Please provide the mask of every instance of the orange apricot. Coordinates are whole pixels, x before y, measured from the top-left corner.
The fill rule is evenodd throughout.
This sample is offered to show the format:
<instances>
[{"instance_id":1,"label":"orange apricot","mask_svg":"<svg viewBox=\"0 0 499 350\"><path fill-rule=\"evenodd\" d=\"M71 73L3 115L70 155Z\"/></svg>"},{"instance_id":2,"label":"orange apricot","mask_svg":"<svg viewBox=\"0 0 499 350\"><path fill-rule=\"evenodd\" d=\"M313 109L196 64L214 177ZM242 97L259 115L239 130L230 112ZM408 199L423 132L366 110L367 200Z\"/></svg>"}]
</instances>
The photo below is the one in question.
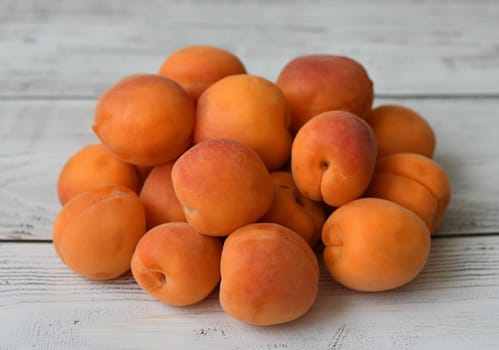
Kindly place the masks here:
<instances>
[{"instance_id":1,"label":"orange apricot","mask_svg":"<svg viewBox=\"0 0 499 350\"><path fill-rule=\"evenodd\" d=\"M374 292L387 290L399 287L411 281L421 272L425 265L430 251L431 238L429 230L423 220L413 212L391 201L377 198L361 198L348 203L335 210L326 221L323 228L322 239L325 246L323 258L326 267L332 277L341 284L353 290Z\"/></svg>"},{"instance_id":2,"label":"orange apricot","mask_svg":"<svg viewBox=\"0 0 499 350\"><path fill-rule=\"evenodd\" d=\"M310 309L316 298L318 289L319 267L316 256L305 240L296 233L283 226L272 223L258 223L245 226L232 233L225 241L221 259L221 279L219 296L221 305L225 312L237 319L254 325L272 325L285 323L301 317Z\"/></svg>"},{"instance_id":3,"label":"orange apricot","mask_svg":"<svg viewBox=\"0 0 499 350\"><path fill-rule=\"evenodd\" d=\"M174 161L153 167L145 181L140 194L140 198L144 206L148 230L160 224L171 222L185 222L186 220L182 207L175 193L171 177L171 173L174 163Z\"/></svg>"},{"instance_id":4,"label":"orange apricot","mask_svg":"<svg viewBox=\"0 0 499 350\"><path fill-rule=\"evenodd\" d=\"M299 192L289 171L276 171L271 173L274 186L274 195L271 207L260 220L260 222L267 222L276 223L286 227L297 233L308 242L310 246L314 247L320 239L323 224L326 218L323 203L310 200Z\"/></svg>"},{"instance_id":5,"label":"orange apricot","mask_svg":"<svg viewBox=\"0 0 499 350\"><path fill-rule=\"evenodd\" d=\"M375 167L376 159L376 140L370 127L364 120L349 112L341 111L329 111L321 114L308 121L297 133L292 145L291 168L293 177L299 191L307 197L315 201L323 201L331 206L340 206L362 195L369 184Z\"/></svg>"},{"instance_id":6,"label":"orange apricot","mask_svg":"<svg viewBox=\"0 0 499 350\"><path fill-rule=\"evenodd\" d=\"M200 95L211 85L217 81L227 76L246 73L246 69L240 59L232 53L223 49L211 46L196 45L183 48L174 52L164 61L159 70L159 74L174 80L178 82L188 93L192 97L194 101L197 101Z\"/></svg>"},{"instance_id":7,"label":"orange apricot","mask_svg":"<svg viewBox=\"0 0 499 350\"><path fill-rule=\"evenodd\" d=\"M127 77L110 87L100 98L97 104L93 129L101 141L121 159L136 165L145 166L152 166L164 163L175 159L191 145L195 113L195 106L193 101L181 86L172 80L162 76L147 74L135 74Z\"/></svg>"},{"instance_id":8,"label":"orange apricot","mask_svg":"<svg viewBox=\"0 0 499 350\"><path fill-rule=\"evenodd\" d=\"M138 284L148 293L165 303L178 306L185 306L194 304L206 298L217 285L220 279L220 261L222 249L222 242L217 238L203 235L194 230L189 224L182 222L172 222L156 226L147 232L138 243L131 264L132 273Z\"/></svg>"},{"instance_id":9,"label":"orange apricot","mask_svg":"<svg viewBox=\"0 0 499 350\"><path fill-rule=\"evenodd\" d=\"M332 110L340 110L347 111L362 117L371 109L374 95L372 83L365 68L358 62L348 57L325 54L321 55L311 55L299 56L287 63L278 76L276 84L280 87L287 99L292 112L292 120L291 129L295 134L308 120L321 113Z\"/></svg>"},{"instance_id":10,"label":"orange apricot","mask_svg":"<svg viewBox=\"0 0 499 350\"><path fill-rule=\"evenodd\" d=\"M428 122L420 115L414 111L406 107L395 105L383 105L369 111L365 117L365 119L372 128L376 136L378 147L378 158L389 154L406 152L407 153L418 153L432 158L435 148L436 140L434 132Z\"/></svg>"},{"instance_id":11,"label":"orange apricot","mask_svg":"<svg viewBox=\"0 0 499 350\"><path fill-rule=\"evenodd\" d=\"M276 85L264 78L245 74L226 77L209 87L202 95L198 101L194 134L194 143L198 143L209 139L218 138L234 139L245 143L254 149L260 156L269 170L274 170L283 166L289 159L292 139L289 130L290 115L285 97Z\"/></svg>"},{"instance_id":12,"label":"orange apricot","mask_svg":"<svg viewBox=\"0 0 499 350\"><path fill-rule=\"evenodd\" d=\"M130 269L130 262L137 243L144 234L146 229L144 210L137 194L125 186L105 186L89 192L80 193L65 203L55 221L53 231L53 242L56 251L61 260L75 272L90 279L97 280L108 280L119 276Z\"/></svg>"},{"instance_id":13,"label":"orange apricot","mask_svg":"<svg viewBox=\"0 0 499 350\"><path fill-rule=\"evenodd\" d=\"M235 140L223 139L212 139L196 144L177 159L172 170L172 179L174 190L181 204L187 220L198 232L213 236L227 236L239 227L255 222L269 209L273 196L273 186L271 177L263 162L256 152L244 143Z\"/></svg>"},{"instance_id":14,"label":"orange apricot","mask_svg":"<svg viewBox=\"0 0 499 350\"><path fill-rule=\"evenodd\" d=\"M371 183L366 193L367 197L383 198L394 202L414 212L423 219L432 233L436 228L438 219L437 214L437 201L431 192L425 187L418 182L408 177L387 173L375 173Z\"/></svg>"},{"instance_id":15,"label":"orange apricot","mask_svg":"<svg viewBox=\"0 0 499 350\"><path fill-rule=\"evenodd\" d=\"M59 175L57 183L57 190L60 203L63 204L76 195L80 193L90 191L103 186L114 185L122 185L126 186L138 194L141 188L141 181L136 167L119 159L110 151L104 146L100 144L92 144L81 149L73 155L70 158L64 165Z\"/></svg>"},{"instance_id":16,"label":"orange apricot","mask_svg":"<svg viewBox=\"0 0 499 350\"><path fill-rule=\"evenodd\" d=\"M398 203L419 214L427 224L432 233L436 232L450 201L451 192L449 180L443 168L430 158L416 153L397 153L382 157L377 162L374 179L366 193L369 196L373 196L390 200Z\"/></svg>"}]
</instances>

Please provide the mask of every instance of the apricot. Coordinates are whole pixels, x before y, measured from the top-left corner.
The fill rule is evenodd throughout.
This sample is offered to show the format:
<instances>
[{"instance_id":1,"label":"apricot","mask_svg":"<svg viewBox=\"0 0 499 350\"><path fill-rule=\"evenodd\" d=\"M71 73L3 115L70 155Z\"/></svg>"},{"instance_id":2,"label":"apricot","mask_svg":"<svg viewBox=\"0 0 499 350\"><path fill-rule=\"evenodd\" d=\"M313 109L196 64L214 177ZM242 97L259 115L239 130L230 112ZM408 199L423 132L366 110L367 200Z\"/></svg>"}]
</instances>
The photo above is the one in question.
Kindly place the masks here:
<instances>
[{"instance_id":1,"label":"apricot","mask_svg":"<svg viewBox=\"0 0 499 350\"><path fill-rule=\"evenodd\" d=\"M148 231L141 239L137 245L131 264L132 273L138 284L147 292L161 301L171 305L182 306L192 305L206 298L217 285L220 279L220 261L222 249L222 242L217 238L203 235L194 230L189 224L181 222L172 222L159 225Z\"/></svg>"},{"instance_id":2,"label":"apricot","mask_svg":"<svg viewBox=\"0 0 499 350\"><path fill-rule=\"evenodd\" d=\"M436 141L434 132L428 122L420 115L414 111L406 107L395 105L383 105L369 111L365 117L365 119L372 128L376 136L378 147L378 158L389 154L406 152L409 153L418 153L431 158L434 152Z\"/></svg>"},{"instance_id":3,"label":"apricot","mask_svg":"<svg viewBox=\"0 0 499 350\"><path fill-rule=\"evenodd\" d=\"M432 159L422 155L414 153L396 153L380 158L377 163L374 177L366 193L367 196L377 197L387 199L397 203L415 212L425 221L429 228L430 232L435 233L449 204L451 193L449 180L444 170Z\"/></svg>"},{"instance_id":4,"label":"apricot","mask_svg":"<svg viewBox=\"0 0 499 350\"><path fill-rule=\"evenodd\" d=\"M246 73L246 69L240 59L232 53L220 48L209 46L197 45L183 48L174 52L164 61L159 70L159 75L165 76L178 82L184 88L194 101L197 101L200 95L211 85L217 81L227 76Z\"/></svg>"},{"instance_id":5,"label":"apricot","mask_svg":"<svg viewBox=\"0 0 499 350\"><path fill-rule=\"evenodd\" d=\"M145 181L140 194L140 198L144 206L148 230L160 224L171 222L185 222L186 220L182 207L174 191L171 175L174 161L153 167Z\"/></svg>"},{"instance_id":6,"label":"apricot","mask_svg":"<svg viewBox=\"0 0 499 350\"><path fill-rule=\"evenodd\" d=\"M361 196L369 184L375 167L376 157L376 142L375 137L370 127L364 120L349 112L341 111L329 111L321 114L308 121L297 133L292 145L291 168L293 177L299 191L307 197L315 201L323 201L331 206L337 207Z\"/></svg>"},{"instance_id":7,"label":"apricot","mask_svg":"<svg viewBox=\"0 0 499 350\"><path fill-rule=\"evenodd\" d=\"M225 236L242 226L257 221L270 207L273 196L273 186L271 177L264 163L255 151L245 144L236 140L222 139L212 139L197 144L184 153L175 163L172 170L172 181L175 192L182 206L187 221L199 232L213 236Z\"/></svg>"},{"instance_id":8,"label":"apricot","mask_svg":"<svg viewBox=\"0 0 499 350\"><path fill-rule=\"evenodd\" d=\"M319 267L316 256L305 240L296 233L280 225L272 223L256 223L242 227L228 237L224 244L221 260L221 279L219 295L221 305L225 312L237 319L244 322L257 325L272 325L285 323L297 319L306 313L312 306L316 298L318 289Z\"/></svg>"},{"instance_id":9,"label":"apricot","mask_svg":"<svg viewBox=\"0 0 499 350\"><path fill-rule=\"evenodd\" d=\"M259 221L266 222L276 223L286 227L297 233L308 242L310 246L314 247L320 239L323 224L326 218L324 208L321 202L312 201L301 194L297 188L290 172L286 171L276 171L271 173L274 186L274 196L271 206L264 216Z\"/></svg>"},{"instance_id":10,"label":"apricot","mask_svg":"<svg viewBox=\"0 0 499 350\"><path fill-rule=\"evenodd\" d=\"M126 187L114 185L104 187L88 192L80 193L65 203L55 221L53 231L53 242L56 251L61 260L75 272L92 280L108 280L119 276L130 269L130 262L137 243L144 234L146 229L144 210L137 194Z\"/></svg>"},{"instance_id":11,"label":"apricot","mask_svg":"<svg viewBox=\"0 0 499 350\"><path fill-rule=\"evenodd\" d=\"M416 181L410 178L393 174L385 173L375 173L369 188L365 195L369 197L383 198L394 202L414 212L424 220L431 232L435 231L437 223L437 202L429 190Z\"/></svg>"},{"instance_id":12,"label":"apricot","mask_svg":"<svg viewBox=\"0 0 499 350\"><path fill-rule=\"evenodd\" d=\"M372 83L365 68L358 62L348 57L325 54L321 55L307 55L294 58L282 69L275 84L280 87L287 99L292 112L291 130L295 133L311 118L321 113L332 110L340 110L347 111L362 117L371 109L374 95Z\"/></svg>"},{"instance_id":13,"label":"apricot","mask_svg":"<svg viewBox=\"0 0 499 350\"><path fill-rule=\"evenodd\" d=\"M283 166L289 159L292 139L289 131L290 115L285 97L277 86L264 78L250 75L234 75L222 79L211 86L202 94L198 101L194 134L194 143L198 143L209 139L218 138L234 139L245 143L254 149L261 157L269 170L274 170Z\"/></svg>"},{"instance_id":14,"label":"apricot","mask_svg":"<svg viewBox=\"0 0 499 350\"><path fill-rule=\"evenodd\" d=\"M415 278L425 266L430 250L431 239L429 231L423 220L411 211L393 202L377 198L361 198L348 203L335 210L325 222L322 233L322 239L325 246L323 258L326 267L333 279L346 287L354 290L371 292L388 290L402 286Z\"/></svg>"},{"instance_id":15,"label":"apricot","mask_svg":"<svg viewBox=\"0 0 499 350\"><path fill-rule=\"evenodd\" d=\"M161 76L149 74L139 74L126 77L109 88L100 98L96 107L93 130L102 142L121 159L136 165L145 166L153 166L168 162L176 158L191 145L195 113L195 106L193 101L181 86L172 80Z\"/></svg>"},{"instance_id":16,"label":"apricot","mask_svg":"<svg viewBox=\"0 0 499 350\"><path fill-rule=\"evenodd\" d=\"M138 194L141 188L141 181L136 167L117 158L114 154L101 144L93 144L84 147L71 156L64 165L59 175L57 183L57 190L60 203L63 204L76 195L80 193L90 191L103 186L112 185L122 185L126 186Z\"/></svg>"}]
</instances>

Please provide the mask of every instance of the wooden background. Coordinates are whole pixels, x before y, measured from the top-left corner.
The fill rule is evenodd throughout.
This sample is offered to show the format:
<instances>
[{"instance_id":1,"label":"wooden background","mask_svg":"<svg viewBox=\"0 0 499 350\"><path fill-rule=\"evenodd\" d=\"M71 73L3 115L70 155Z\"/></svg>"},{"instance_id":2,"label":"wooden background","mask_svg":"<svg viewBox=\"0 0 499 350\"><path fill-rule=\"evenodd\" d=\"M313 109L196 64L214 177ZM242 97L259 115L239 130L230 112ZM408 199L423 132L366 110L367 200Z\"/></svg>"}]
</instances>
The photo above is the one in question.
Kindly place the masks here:
<instances>
[{"instance_id":1,"label":"wooden background","mask_svg":"<svg viewBox=\"0 0 499 350\"><path fill-rule=\"evenodd\" d=\"M499 1L471 1L249 1L98 1L0 0L0 349L191 349L445 349L498 349L499 343L499 88ZM430 261L422 274L410 284L395 291L383 293L356 293L339 286L322 271L318 301L304 318L286 325L262 329L239 323L222 312L215 293L198 305L186 308L171 308L152 299L136 285L130 273L109 283L93 283L75 275L56 258L51 242L52 222L60 209L55 188L58 173L67 158L84 145L98 141L91 130L95 102L101 92L123 76L140 72L155 73L164 59L176 49L195 43L224 47L240 57L250 73L275 80L281 68L296 55L315 53L345 54L364 64L375 84L375 104L396 103L415 109L429 121L438 136L435 158L449 174L454 197L437 235L433 238Z\"/></svg>"}]
</instances>

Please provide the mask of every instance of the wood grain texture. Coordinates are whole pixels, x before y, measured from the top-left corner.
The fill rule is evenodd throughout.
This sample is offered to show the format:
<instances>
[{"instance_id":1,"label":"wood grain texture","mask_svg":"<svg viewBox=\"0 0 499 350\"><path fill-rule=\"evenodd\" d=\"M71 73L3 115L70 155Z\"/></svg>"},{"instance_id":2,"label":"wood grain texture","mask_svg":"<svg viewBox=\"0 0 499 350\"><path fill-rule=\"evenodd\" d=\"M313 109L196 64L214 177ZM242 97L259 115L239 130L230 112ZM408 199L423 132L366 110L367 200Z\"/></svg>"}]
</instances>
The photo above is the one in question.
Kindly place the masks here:
<instances>
[{"instance_id":1,"label":"wood grain texture","mask_svg":"<svg viewBox=\"0 0 499 350\"><path fill-rule=\"evenodd\" d=\"M65 161L80 148L87 144L98 142L91 130L93 109L93 102L87 101L22 101L1 101L0 107L0 239L50 239L52 234L52 224L60 208L57 197L56 189L57 177Z\"/></svg>"},{"instance_id":2,"label":"wood grain texture","mask_svg":"<svg viewBox=\"0 0 499 350\"><path fill-rule=\"evenodd\" d=\"M52 224L60 208L56 192L56 184L59 171L70 156L86 144L98 142L91 129L95 99L77 100L1 101L0 106L0 194L0 239L51 239ZM374 104L397 103L407 106L421 113L431 124L437 136L436 160L449 173L453 194L448 211L439 230L439 234L499 233L499 177L494 175L499 173L499 142L496 137L499 126L499 99L377 99Z\"/></svg>"},{"instance_id":3,"label":"wood grain texture","mask_svg":"<svg viewBox=\"0 0 499 350\"><path fill-rule=\"evenodd\" d=\"M263 328L246 325L231 318L221 310L215 290L205 301L191 307L181 308L171 307L154 300L138 287L129 273L111 282L92 282L73 274L56 256L51 243L0 243L0 350L36 347L40 349L132 349L136 348L159 349L171 348L186 349L445 349L468 349L479 343L481 349L493 349L499 342L499 237L434 238L429 262L421 275L409 284L397 290L381 293L359 293L348 290L335 283L322 268L318 300L307 315L294 322L282 326Z\"/></svg>"},{"instance_id":4,"label":"wood grain texture","mask_svg":"<svg viewBox=\"0 0 499 350\"><path fill-rule=\"evenodd\" d=\"M268 1L241 0L237 1L190 1L159 0L149 1L145 4L129 1L106 1L98 0L77 2L38 0L1 0L0 8L0 97L37 96L96 96L111 83L128 74L139 72L156 72L163 60L176 49L191 44L207 44L223 47L239 55L251 73L275 79L284 65L295 56L312 53L330 53L351 56L364 64L370 73L378 94L400 95L455 94L499 94L499 40L496 24L499 13L499 3L493 0L469 1L401 1L393 0L352 2L319 0L314 2L272 0Z\"/></svg>"},{"instance_id":5,"label":"wood grain texture","mask_svg":"<svg viewBox=\"0 0 499 350\"><path fill-rule=\"evenodd\" d=\"M35 349L354 349L499 349L499 146L499 2L494 0L434 0L327 1L175 0L127 1L0 0L0 350ZM200 304L185 308L170 307L155 300L138 287L130 273L110 282L92 282L74 274L58 258L50 242L53 222L60 208L56 192L56 179L65 161L82 146L98 141L91 130L95 102L104 89L126 75L139 72L155 73L164 59L175 50L190 44L206 44L224 47L238 55L251 73L275 80L283 66L295 56L312 53L330 53L350 56L363 63L375 84L376 104L397 103L414 109L427 118L437 134L436 160L449 174L453 193L451 203L432 246L430 259L422 274L405 287L385 293L357 293L341 287L330 278L322 266L318 300L306 316L290 324L265 328L253 327L234 320L221 310L216 291Z\"/></svg>"}]
</instances>

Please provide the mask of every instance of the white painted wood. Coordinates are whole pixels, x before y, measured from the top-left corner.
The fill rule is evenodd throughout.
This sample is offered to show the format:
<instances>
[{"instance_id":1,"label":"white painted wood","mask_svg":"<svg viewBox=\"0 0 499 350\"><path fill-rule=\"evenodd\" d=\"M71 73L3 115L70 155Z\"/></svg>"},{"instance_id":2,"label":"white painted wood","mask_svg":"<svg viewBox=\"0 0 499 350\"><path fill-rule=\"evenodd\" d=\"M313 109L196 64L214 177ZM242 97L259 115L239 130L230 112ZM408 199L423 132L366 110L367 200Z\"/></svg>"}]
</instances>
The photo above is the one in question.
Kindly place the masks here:
<instances>
[{"instance_id":1,"label":"white painted wood","mask_svg":"<svg viewBox=\"0 0 499 350\"><path fill-rule=\"evenodd\" d=\"M2 0L0 7L0 96L95 96L119 78L135 72L156 72L163 60L176 49L190 44L207 44L223 47L239 55L251 73L275 79L284 65L297 55L313 53L331 53L351 56L365 65L373 79L377 94L499 94L499 39L497 25L499 2L491 0L432 1L387 0L379 1L282 1L278 0L264 1L197 1L155 0L144 3L129 1L70 1L28 0L20 1Z\"/></svg>"},{"instance_id":2,"label":"white painted wood","mask_svg":"<svg viewBox=\"0 0 499 350\"><path fill-rule=\"evenodd\" d=\"M496 349L499 342L499 236L434 239L429 262L421 275L409 284L397 290L380 293L360 293L348 290L338 285L322 269L318 299L315 305L303 318L286 325L265 328L246 325L226 315L218 304L216 290L208 299L194 306L183 308L170 307L155 300L138 287L130 274L109 282L92 282L73 274L56 256L50 243L0 243L0 350L25 348L50 349L255 349L466 349L474 347L481 349Z\"/></svg>"},{"instance_id":3,"label":"white painted wood","mask_svg":"<svg viewBox=\"0 0 499 350\"><path fill-rule=\"evenodd\" d=\"M86 144L98 142L91 130L95 100L77 100L1 101L0 109L0 239L50 239L53 222L60 208L56 193L56 183L59 172L66 160L75 152ZM444 167L450 178L453 194L450 206L439 231L440 234L468 234L488 232L499 232L499 177L494 175L499 174L499 142L496 135L499 130L499 99L427 99L397 100L377 99L374 104L397 103L413 108L429 120L437 136L437 148L435 159Z\"/></svg>"},{"instance_id":4,"label":"white painted wood","mask_svg":"<svg viewBox=\"0 0 499 350\"><path fill-rule=\"evenodd\" d=\"M20 238L37 239L51 239L52 224L60 208L56 191L57 177L65 162L71 155L86 144L98 142L91 130L94 101L1 101L0 107L0 238L16 239Z\"/></svg>"}]
</instances>

